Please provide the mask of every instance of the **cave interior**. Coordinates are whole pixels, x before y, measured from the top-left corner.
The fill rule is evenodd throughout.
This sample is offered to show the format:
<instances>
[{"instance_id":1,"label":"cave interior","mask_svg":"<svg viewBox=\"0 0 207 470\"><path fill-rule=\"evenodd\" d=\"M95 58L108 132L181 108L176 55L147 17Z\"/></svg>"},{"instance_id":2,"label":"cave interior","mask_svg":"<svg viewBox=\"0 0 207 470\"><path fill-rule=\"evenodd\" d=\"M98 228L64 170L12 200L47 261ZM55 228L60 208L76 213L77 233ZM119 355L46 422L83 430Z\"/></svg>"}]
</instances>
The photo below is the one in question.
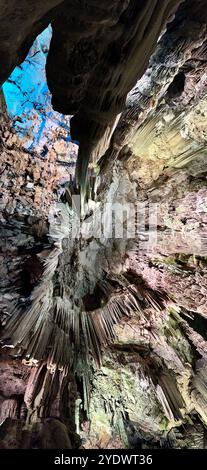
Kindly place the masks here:
<instances>
[{"instance_id":1,"label":"cave interior","mask_svg":"<svg viewBox=\"0 0 207 470\"><path fill-rule=\"evenodd\" d=\"M0 232L0 449L207 449L207 5L206 0L56 0L0 0Z\"/></svg>"}]
</instances>

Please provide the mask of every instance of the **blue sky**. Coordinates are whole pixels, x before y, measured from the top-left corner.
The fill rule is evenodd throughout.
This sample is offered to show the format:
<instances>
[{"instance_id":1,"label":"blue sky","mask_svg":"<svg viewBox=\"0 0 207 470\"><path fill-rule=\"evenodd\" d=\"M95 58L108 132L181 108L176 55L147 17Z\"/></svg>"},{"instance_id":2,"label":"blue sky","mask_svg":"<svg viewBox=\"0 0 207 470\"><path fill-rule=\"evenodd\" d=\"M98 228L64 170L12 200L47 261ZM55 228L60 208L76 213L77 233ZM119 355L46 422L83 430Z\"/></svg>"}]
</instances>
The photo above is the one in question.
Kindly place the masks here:
<instances>
[{"instance_id":1,"label":"blue sky","mask_svg":"<svg viewBox=\"0 0 207 470\"><path fill-rule=\"evenodd\" d=\"M14 121L14 126L20 137L27 137L26 147L32 149L37 146L43 144L43 136L46 132L46 128L63 127L67 128L69 133L69 119L58 113L53 111L51 104L51 96L46 83L45 66L47 54L51 38L51 28L50 26L40 34L34 42L25 61L19 66L15 68L8 80L3 84L3 90L7 105L8 112L10 116ZM70 137L68 134L68 141Z\"/></svg>"}]
</instances>

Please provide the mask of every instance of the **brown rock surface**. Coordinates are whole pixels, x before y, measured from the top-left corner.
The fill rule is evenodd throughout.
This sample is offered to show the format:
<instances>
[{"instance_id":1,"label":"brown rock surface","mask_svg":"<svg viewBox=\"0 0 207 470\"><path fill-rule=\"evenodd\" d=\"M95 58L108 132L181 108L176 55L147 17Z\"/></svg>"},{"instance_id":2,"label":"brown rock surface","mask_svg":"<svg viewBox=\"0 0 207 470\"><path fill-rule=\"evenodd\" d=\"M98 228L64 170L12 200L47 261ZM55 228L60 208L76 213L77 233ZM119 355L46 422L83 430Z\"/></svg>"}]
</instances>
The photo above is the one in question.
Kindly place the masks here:
<instances>
[{"instance_id":1,"label":"brown rock surface","mask_svg":"<svg viewBox=\"0 0 207 470\"><path fill-rule=\"evenodd\" d=\"M71 127L73 135L80 143L77 172L87 196L81 207L81 237L71 238L72 227L78 227L78 212L71 205L71 195L77 192L74 175L77 146L66 139L66 131L55 130L48 134L47 154L42 157L39 151L26 151L6 114L5 103L1 94L1 207L0 267L2 350L0 365L0 448L163 448L206 448L207 404L206 366L207 352L206 318L207 282L206 224L207 220L206 121L206 45L207 37L206 20L207 10L204 0L106 1L103 5L95 0L30 2L0 1L0 48L3 80L24 58L34 38L51 22L53 33L47 64L47 77L55 108L64 113L75 114ZM117 202L122 208L127 204L145 206L141 227L136 219L136 234L128 238L104 232L100 235L100 219L92 233L93 215ZM91 155L94 159L90 167L90 187L85 187L87 160ZM130 220L127 210L123 217L125 227ZM113 130L114 121L123 109L122 113ZM124 108L127 92L135 85L128 97ZM110 222L110 213L105 212L106 220Z\"/></svg>"}]
</instances>

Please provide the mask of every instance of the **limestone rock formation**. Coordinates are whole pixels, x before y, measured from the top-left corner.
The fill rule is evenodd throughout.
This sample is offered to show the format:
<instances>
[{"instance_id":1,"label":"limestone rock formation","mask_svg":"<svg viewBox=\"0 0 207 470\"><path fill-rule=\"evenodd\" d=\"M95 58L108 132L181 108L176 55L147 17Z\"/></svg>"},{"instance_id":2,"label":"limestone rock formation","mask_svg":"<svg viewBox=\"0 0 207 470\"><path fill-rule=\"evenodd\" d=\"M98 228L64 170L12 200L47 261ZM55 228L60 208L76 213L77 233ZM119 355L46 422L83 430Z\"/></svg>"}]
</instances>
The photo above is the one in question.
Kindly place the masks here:
<instances>
[{"instance_id":1,"label":"limestone rock formation","mask_svg":"<svg viewBox=\"0 0 207 470\"><path fill-rule=\"evenodd\" d=\"M207 310L207 179L206 161L207 139L207 8L205 0L106 1L101 3L95 0L29 2L0 1L0 35L1 79L4 84L0 102L1 158L0 317L1 321L0 436L1 448L196 448L206 448L207 406L206 378L207 342L206 328ZM39 107L38 94L32 86L24 88L24 58L43 82L45 62L47 83L52 96L52 111L48 89ZM41 39L32 42L51 22L52 38L45 49ZM24 122L28 118L24 100L24 93L31 107L31 122L39 123L23 134ZM21 105L16 113L11 114L9 82ZM36 128L40 137L35 139Z\"/></svg>"},{"instance_id":2,"label":"limestone rock formation","mask_svg":"<svg viewBox=\"0 0 207 470\"><path fill-rule=\"evenodd\" d=\"M14 66L20 63L27 53L33 41L38 33L51 22L53 32L47 64L47 78L49 87L53 95L53 106L59 111L65 114L76 114L72 122L72 136L80 142L79 157L77 168L77 177L80 185L85 190L87 167L92 153L103 137L109 126L113 125L117 115L122 111L127 94L143 73L162 29L182 0L139 1L129 0L124 1L116 0L112 2L107 0L102 5L98 5L94 0L82 1L54 1L46 1L42 7L39 2L21 2L14 15L13 2L2 5L2 41L0 37L3 73L2 80L8 77ZM20 32L14 49L10 51L10 44L14 35L15 28L19 28ZM7 22L11 23L7 29ZM127 73L122 72L127 69Z\"/></svg>"}]
</instances>

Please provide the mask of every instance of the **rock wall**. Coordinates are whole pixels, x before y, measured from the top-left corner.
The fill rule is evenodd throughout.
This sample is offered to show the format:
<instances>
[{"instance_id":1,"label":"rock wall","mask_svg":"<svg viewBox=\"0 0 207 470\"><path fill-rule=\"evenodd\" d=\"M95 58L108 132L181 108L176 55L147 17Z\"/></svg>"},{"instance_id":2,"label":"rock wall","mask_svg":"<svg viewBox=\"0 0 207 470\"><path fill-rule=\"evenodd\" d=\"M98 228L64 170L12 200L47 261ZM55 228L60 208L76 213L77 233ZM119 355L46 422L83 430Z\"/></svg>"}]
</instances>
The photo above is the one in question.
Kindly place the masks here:
<instances>
[{"instance_id":1,"label":"rock wall","mask_svg":"<svg viewBox=\"0 0 207 470\"><path fill-rule=\"evenodd\" d=\"M179 1L135 2L131 0L107 2L102 6L91 0L86 2L45 2L43 7L39 2L22 2L13 16L14 1L2 6L2 25L8 18L21 28L18 40L3 57L5 61L3 80L26 55L35 37L51 22L53 33L47 64L47 77L54 107L63 113L76 114L71 125L73 137L80 141L78 169L79 180L74 181L74 169L69 166L76 158L77 146L67 139L68 128L61 129L54 119L50 133L43 132L43 141L30 147L28 135L23 137L6 112L6 104L1 94L1 222L1 328L0 435L2 448L160 448L206 448L206 370L207 345L206 330L206 298L207 294L206 231L207 198L206 183L206 9L203 0L184 2L177 11ZM99 215L105 211L105 221L110 222L109 205L117 207L138 206L144 210L136 220L134 235L126 236L132 213L125 211L123 215L124 234L114 236L108 223L102 232ZM1 35L6 52L13 37L11 27L5 32L2 26ZM113 129L114 120L123 107L126 94L139 77L135 87L128 96L125 109ZM48 113L47 103L43 103L45 109L35 110L38 120ZM83 189L79 206L72 203L72 197L80 195L80 179ZM87 184L85 180L88 157L93 157ZM34 45L27 58L32 61L39 49ZM42 153L46 138L47 152ZM172 22L163 30L167 20ZM32 103L36 102L31 89ZM74 228L76 237L70 237Z\"/></svg>"}]
</instances>

